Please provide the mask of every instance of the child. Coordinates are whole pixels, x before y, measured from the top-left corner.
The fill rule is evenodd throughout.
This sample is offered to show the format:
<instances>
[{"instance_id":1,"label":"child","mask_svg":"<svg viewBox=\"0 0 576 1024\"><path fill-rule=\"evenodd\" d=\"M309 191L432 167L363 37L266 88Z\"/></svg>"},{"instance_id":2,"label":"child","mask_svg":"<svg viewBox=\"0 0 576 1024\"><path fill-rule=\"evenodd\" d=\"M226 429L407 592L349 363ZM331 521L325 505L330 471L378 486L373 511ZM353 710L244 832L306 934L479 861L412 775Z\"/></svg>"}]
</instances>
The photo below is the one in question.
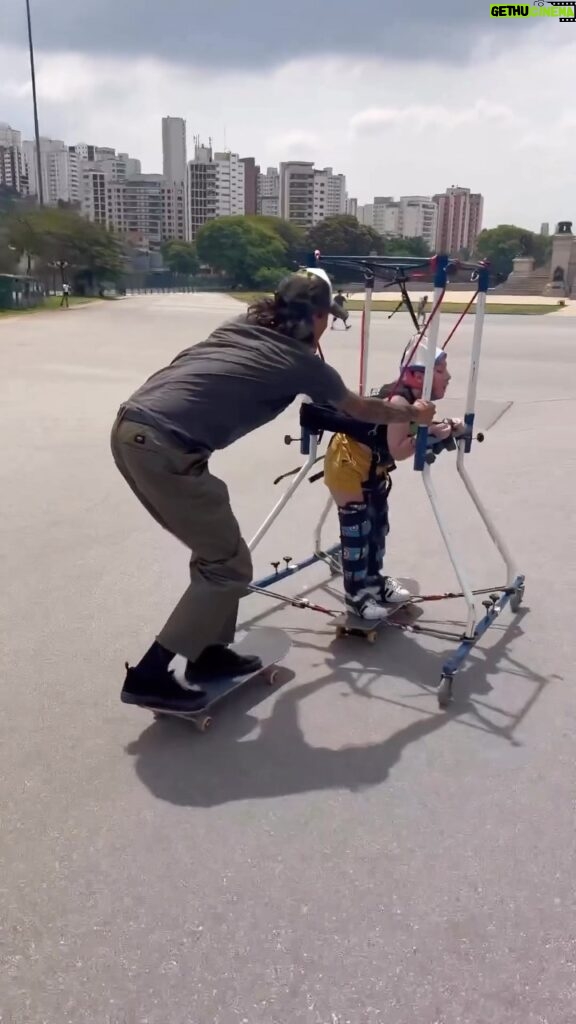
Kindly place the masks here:
<instances>
[{"instance_id":1,"label":"child","mask_svg":"<svg viewBox=\"0 0 576 1024\"><path fill-rule=\"evenodd\" d=\"M355 435L339 433L332 437L324 462L324 481L338 507L346 610L368 620L384 619L390 612L386 605L404 603L411 595L393 578L382 574L386 537L389 531L388 498L391 488L390 474L396 463L412 457L415 451L415 439L410 427L403 424L369 427L352 420ZM400 376L395 383L384 386L379 393L380 397L398 406L411 405L421 397L428 349L428 340L425 336L413 353L416 338L412 339L404 352ZM431 400L444 398L450 379L445 352L437 349ZM461 422L444 420L429 427L429 433L439 440L446 440L461 429Z\"/></svg>"}]
</instances>

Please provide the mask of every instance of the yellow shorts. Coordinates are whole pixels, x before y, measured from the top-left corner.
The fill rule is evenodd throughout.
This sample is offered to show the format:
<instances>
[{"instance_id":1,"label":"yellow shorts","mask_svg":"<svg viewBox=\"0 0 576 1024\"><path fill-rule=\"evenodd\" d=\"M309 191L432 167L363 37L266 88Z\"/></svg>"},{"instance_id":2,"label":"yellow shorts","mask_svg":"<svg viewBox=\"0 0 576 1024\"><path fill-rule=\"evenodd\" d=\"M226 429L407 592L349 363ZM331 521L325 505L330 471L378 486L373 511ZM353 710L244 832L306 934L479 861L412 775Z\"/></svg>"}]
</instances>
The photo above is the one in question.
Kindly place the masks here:
<instances>
[{"instance_id":1,"label":"yellow shorts","mask_svg":"<svg viewBox=\"0 0 576 1024\"><path fill-rule=\"evenodd\" d=\"M372 453L371 449L346 435L340 433L334 435L327 450L324 461L324 482L331 491L352 492L361 489L368 481L372 459ZM379 466L377 470L377 479L382 479L388 475L387 467Z\"/></svg>"}]
</instances>

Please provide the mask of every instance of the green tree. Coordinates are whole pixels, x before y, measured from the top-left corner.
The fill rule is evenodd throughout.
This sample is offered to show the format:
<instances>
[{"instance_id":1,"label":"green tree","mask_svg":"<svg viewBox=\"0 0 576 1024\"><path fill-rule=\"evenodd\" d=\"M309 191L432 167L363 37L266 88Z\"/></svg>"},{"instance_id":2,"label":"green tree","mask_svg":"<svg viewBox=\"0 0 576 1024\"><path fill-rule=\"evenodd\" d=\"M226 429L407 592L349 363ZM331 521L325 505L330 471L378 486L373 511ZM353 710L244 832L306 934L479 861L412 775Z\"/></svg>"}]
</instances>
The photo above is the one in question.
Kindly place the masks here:
<instances>
[{"instance_id":1,"label":"green tree","mask_svg":"<svg viewBox=\"0 0 576 1024\"><path fill-rule=\"evenodd\" d=\"M474 252L475 258L485 258L489 260L494 271L507 277L512 270L514 257L521 255L534 257L536 267L545 264L550 255L551 247L551 239L515 225L508 225L504 224L492 229L485 229L479 235L476 241Z\"/></svg>"},{"instance_id":2,"label":"green tree","mask_svg":"<svg viewBox=\"0 0 576 1024\"><path fill-rule=\"evenodd\" d=\"M405 238L401 238L394 236L385 236L384 242L386 255L399 256L429 257L431 255L429 247L425 240L421 237Z\"/></svg>"},{"instance_id":3,"label":"green tree","mask_svg":"<svg viewBox=\"0 0 576 1024\"><path fill-rule=\"evenodd\" d=\"M255 276L254 284L257 289L267 292L275 292L282 278L294 272L287 268L278 268L262 267Z\"/></svg>"},{"instance_id":4,"label":"green tree","mask_svg":"<svg viewBox=\"0 0 576 1024\"><path fill-rule=\"evenodd\" d=\"M381 256L385 251L385 243L383 237L372 228L360 224L355 216L348 215L340 215L327 218L313 227L308 234L308 243L310 250L319 249L321 254L341 256L347 255L358 256L367 256L373 253Z\"/></svg>"},{"instance_id":5,"label":"green tree","mask_svg":"<svg viewBox=\"0 0 576 1024\"><path fill-rule=\"evenodd\" d=\"M11 215L16 207L18 197L14 190L4 185L0 185L0 273L15 273L18 262L18 252L10 240L9 233L9 219Z\"/></svg>"},{"instance_id":6,"label":"green tree","mask_svg":"<svg viewBox=\"0 0 576 1024\"><path fill-rule=\"evenodd\" d=\"M74 210L46 207L26 210L17 209L9 213L7 221L7 235L9 243L21 255L27 255L30 263L34 260L41 268L60 266L63 274L65 265L69 268L67 276L72 277L79 286L95 286L100 280L116 280L121 276L124 266L122 246L119 239L108 230L87 220Z\"/></svg>"},{"instance_id":7,"label":"green tree","mask_svg":"<svg viewBox=\"0 0 576 1024\"><path fill-rule=\"evenodd\" d=\"M198 273L200 269L200 263L197 253L196 248L194 244L178 240L171 240L162 245L162 254L164 262L169 269L175 273L186 275L193 275Z\"/></svg>"},{"instance_id":8,"label":"green tree","mask_svg":"<svg viewBox=\"0 0 576 1024\"><path fill-rule=\"evenodd\" d=\"M287 263L296 262L300 264L307 253L308 248L306 231L300 226L277 217L257 215L246 219L266 228L282 240L286 248Z\"/></svg>"},{"instance_id":9,"label":"green tree","mask_svg":"<svg viewBox=\"0 0 576 1024\"><path fill-rule=\"evenodd\" d=\"M230 280L232 284L247 288L258 287L258 275L265 268L280 271L285 266L287 249L286 243L275 232L265 225L258 223L258 217L232 216L209 221L199 230L196 242L198 255L201 261L208 264L215 270L223 272Z\"/></svg>"}]
</instances>

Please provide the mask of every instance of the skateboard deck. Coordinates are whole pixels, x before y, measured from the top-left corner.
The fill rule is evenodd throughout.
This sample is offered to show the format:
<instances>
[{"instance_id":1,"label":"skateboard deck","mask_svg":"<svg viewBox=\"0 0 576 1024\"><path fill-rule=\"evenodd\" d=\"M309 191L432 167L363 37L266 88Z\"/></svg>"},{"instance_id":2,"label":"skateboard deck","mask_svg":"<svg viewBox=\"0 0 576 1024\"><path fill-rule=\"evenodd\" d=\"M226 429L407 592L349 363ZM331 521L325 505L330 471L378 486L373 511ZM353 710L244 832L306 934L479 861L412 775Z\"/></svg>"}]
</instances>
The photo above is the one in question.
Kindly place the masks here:
<instances>
[{"instance_id":1,"label":"skateboard deck","mask_svg":"<svg viewBox=\"0 0 576 1024\"><path fill-rule=\"evenodd\" d=\"M403 617L407 617L407 611L413 603L413 599L411 598L399 604L389 605L387 609L388 613L385 618L377 620L367 620L347 612L335 620L336 635L337 639L354 636L366 639L371 643L375 642L379 629L391 621L398 625Z\"/></svg>"},{"instance_id":2,"label":"skateboard deck","mask_svg":"<svg viewBox=\"0 0 576 1024\"><path fill-rule=\"evenodd\" d=\"M198 678L197 685L206 692L206 701L193 711L172 711L164 709L155 710L154 714L158 718L166 716L183 718L190 721L201 731L208 729L212 723L212 717L209 712L217 703L229 694L245 685L251 679L259 677L269 685L274 685L277 675L277 663L285 657L291 646L291 640L284 631L271 627L253 629L239 642L231 645L231 649L241 656L256 656L262 661L262 667L255 671L239 676L223 678L215 680Z\"/></svg>"}]
</instances>

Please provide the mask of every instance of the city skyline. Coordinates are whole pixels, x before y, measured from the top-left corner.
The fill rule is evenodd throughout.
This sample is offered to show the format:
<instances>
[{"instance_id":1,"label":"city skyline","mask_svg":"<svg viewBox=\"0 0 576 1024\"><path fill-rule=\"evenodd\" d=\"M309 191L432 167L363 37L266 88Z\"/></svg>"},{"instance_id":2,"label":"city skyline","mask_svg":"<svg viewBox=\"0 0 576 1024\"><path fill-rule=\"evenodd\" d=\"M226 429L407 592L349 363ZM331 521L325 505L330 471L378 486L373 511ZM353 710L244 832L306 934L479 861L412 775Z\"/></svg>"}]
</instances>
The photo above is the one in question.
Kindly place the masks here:
<instances>
[{"instance_id":1,"label":"city skyline","mask_svg":"<svg viewBox=\"0 0 576 1024\"><path fill-rule=\"evenodd\" d=\"M331 21L321 41L311 32L299 50L291 39L270 40L260 62L248 56L270 30L264 26L238 28L236 57L214 59L210 41L203 58L195 41L187 61L182 57L180 36L168 17L158 39L139 21L128 53L121 52L125 37L115 38L108 53L86 32L84 46L63 21L57 41L38 10L36 41L41 134L57 138L98 140L140 156L144 171L160 171L162 166L157 124L167 110L182 114L195 134L214 137L216 149L252 154L263 168L291 159L312 160L319 166L332 166L346 174L349 193L365 204L378 194L434 195L452 181L468 183L485 196L485 227L509 221L537 231L542 221L554 222L571 216L572 113L569 100L576 41L572 27L534 18L531 26L506 25L461 9L450 31L450 39L440 40L442 24L448 29L448 12L435 12L436 29L428 28L429 52L425 45L426 14L402 36L392 14L394 46L383 46L381 59L374 55L375 38L381 38L383 19L375 18L361 39L356 26L346 25L350 45ZM22 33L15 22L0 46L3 71L0 93L1 118L33 137L27 56ZM525 69L546 66L537 88L528 88ZM182 39L191 36L191 20L183 16ZM226 4L226 16L234 27L239 16ZM542 180L554 181L554 189L541 190ZM52 20L58 25L60 7L56 2Z\"/></svg>"},{"instance_id":2,"label":"city skyline","mask_svg":"<svg viewBox=\"0 0 576 1024\"><path fill-rule=\"evenodd\" d=\"M41 159L37 158L35 141L22 140L20 131L0 122L0 182L26 195L39 196L37 166L42 167L43 197L49 206L62 201L75 204L85 217L156 249L169 240L193 241L203 224L216 217L253 213L284 218L303 228L309 229L328 217L350 213L385 237L423 238L430 250L451 252L472 251L482 224L484 197L466 187L452 185L441 194L430 196L375 196L372 203L363 205L347 193L345 174L334 172L332 167L317 168L312 161L285 161L262 172L254 157L213 150L211 138L207 146L195 135L192 156L189 160L187 122L177 115L164 115L161 121L162 153L162 173L143 173L139 159L93 143L72 143L40 136Z\"/></svg>"}]
</instances>

